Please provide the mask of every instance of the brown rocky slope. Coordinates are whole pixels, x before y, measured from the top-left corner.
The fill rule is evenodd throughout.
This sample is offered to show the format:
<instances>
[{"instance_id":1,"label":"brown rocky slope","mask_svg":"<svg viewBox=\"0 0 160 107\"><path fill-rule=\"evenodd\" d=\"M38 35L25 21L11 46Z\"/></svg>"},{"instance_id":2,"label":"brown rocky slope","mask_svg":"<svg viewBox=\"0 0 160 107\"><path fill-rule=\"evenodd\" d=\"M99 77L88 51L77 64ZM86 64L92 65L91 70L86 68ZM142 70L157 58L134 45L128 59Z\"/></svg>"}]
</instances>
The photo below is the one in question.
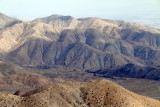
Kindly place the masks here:
<instances>
[{"instance_id":1,"label":"brown rocky slope","mask_svg":"<svg viewBox=\"0 0 160 107\"><path fill-rule=\"evenodd\" d=\"M19 89L28 90L35 89L33 88L37 87L51 83L51 80L49 78L45 77L42 75L40 75L36 73L32 73L28 70L26 69L11 63L8 63L0 61L0 89L1 93L13 93L13 91L15 91Z\"/></svg>"},{"instance_id":2,"label":"brown rocky slope","mask_svg":"<svg viewBox=\"0 0 160 107\"><path fill-rule=\"evenodd\" d=\"M95 80L88 82L73 82L59 83L46 86L37 89L24 94L24 95L20 96L10 95L0 95L0 106L3 107L31 107L158 107L160 106L160 102L144 96L142 96L135 94L108 80L103 79L101 80Z\"/></svg>"}]
</instances>

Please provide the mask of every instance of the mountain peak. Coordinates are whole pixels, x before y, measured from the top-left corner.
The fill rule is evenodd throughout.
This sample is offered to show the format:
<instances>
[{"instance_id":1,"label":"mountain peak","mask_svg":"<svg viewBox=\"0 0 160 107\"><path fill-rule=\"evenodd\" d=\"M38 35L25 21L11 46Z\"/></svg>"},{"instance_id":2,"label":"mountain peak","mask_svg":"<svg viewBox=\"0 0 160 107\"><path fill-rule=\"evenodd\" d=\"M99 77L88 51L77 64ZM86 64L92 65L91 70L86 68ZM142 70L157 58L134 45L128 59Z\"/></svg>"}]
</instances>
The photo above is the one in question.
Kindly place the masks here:
<instances>
[{"instance_id":1,"label":"mountain peak","mask_svg":"<svg viewBox=\"0 0 160 107\"><path fill-rule=\"evenodd\" d=\"M22 22L21 21L15 18L10 17L0 12L0 30L11 26L15 24Z\"/></svg>"},{"instance_id":2,"label":"mountain peak","mask_svg":"<svg viewBox=\"0 0 160 107\"><path fill-rule=\"evenodd\" d=\"M48 24L50 24L57 27L68 27L72 26L73 27L74 25L74 28L77 24L79 22L72 17L70 16L65 16L57 14L53 14L53 15L47 17L39 18L36 19L32 21L34 22L42 22Z\"/></svg>"},{"instance_id":3,"label":"mountain peak","mask_svg":"<svg viewBox=\"0 0 160 107\"><path fill-rule=\"evenodd\" d=\"M73 17L71 16L65 16L57 14L54 14L50 16L47 18L53 19L57 19L66 20L73 19Z\"/></svg>"},{"instance_id":4,"label":"mountain peak","mask_svg":"<svg viewBox=\"0 0 160 107\"><path fill-rule=\"evenodd\" d=\"M63 17L63 15L57 14L53 14L51 15L43 18L45 18L56 19L62 17Z\"/></svg>"},{"instance_id":5,"label":"mountain peak","mask_svg":"<svg viewBox=\"0 0 160 107\"><path fill-rule=\"evenodd\" d=\"M0 12L0 20L12 19L13 18L9 17L6 15Z\"/></svg>"},{"instance_id":6,"label":"mountain peak","mask_svg":"<svg viewBox=\"0 0 160 107\"><path fill-rule=\"evenodd\" d=\"M62 17L64 15L57 14L53 14L51 15L47 17Z\"/></svg>"},{"instance_id":7,"label":"mountain peak","mask_svg":"<svg viewBox=\"0 0 160 107\"><path fill-rule=\"evenodd\" d=\"M0 12L0 16L3 15L4 15L4 14Z\"/></svg>"},{"instance_id":8,"label":"mountain peak","mask_svg":"<svg viewBox=\"0 0 160 107\"><path fill-rule=\"evenodd\" d=\"M0 12L0 20L7 21L14 21L12 20L16 21L14 20L21 21L19 19L8 16Z\"/></svg>"},{"instance_id":9,"label":"mountain peak","mask_svg":"<svg viewBox=\"0 0 160 107\"><path fill-rule=\"evenodd\" d=\"M0 12L0 16L6 16L4 13Z\"/></svg>"},{"instance_id":10,"label":"mountain peak","mask_svg":"<svg viewBox=\"0 0 160 107\"><path fill-rule=\"evenodd\" d=\"M74 18L71 16L65 16L58 14L53 14L51 15L46 17L38 18L32 21L35 21L33 22L38 21L45 21L58 20L65 20L63 21L69 20Z\"/></svg>"}]
</instances>

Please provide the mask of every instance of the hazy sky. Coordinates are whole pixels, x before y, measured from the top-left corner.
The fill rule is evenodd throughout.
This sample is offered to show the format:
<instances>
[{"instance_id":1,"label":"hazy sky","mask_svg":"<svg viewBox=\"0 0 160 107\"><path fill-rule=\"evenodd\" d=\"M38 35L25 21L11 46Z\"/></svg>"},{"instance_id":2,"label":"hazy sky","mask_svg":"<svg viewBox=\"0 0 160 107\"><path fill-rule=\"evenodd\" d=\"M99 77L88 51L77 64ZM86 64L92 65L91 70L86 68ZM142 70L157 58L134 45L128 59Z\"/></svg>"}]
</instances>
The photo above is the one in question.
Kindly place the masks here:
<instances>
[{"instance_id":1,"label":"hazy sky","mask_svg":"<svg viewBox=\"0 0 160 107\"><path fill-rule=\"evenodd\" d=\"M0 12L10 16L19 18L23 20L29 20L37 17L41 17L48 16L52 14L70 15L76 18L83 17L97 17L109 19L114 19L133 20L137 20L144 19L142 20L153 19L160 19L160 0L0 0Z\"/></svg>"}]
</instances>

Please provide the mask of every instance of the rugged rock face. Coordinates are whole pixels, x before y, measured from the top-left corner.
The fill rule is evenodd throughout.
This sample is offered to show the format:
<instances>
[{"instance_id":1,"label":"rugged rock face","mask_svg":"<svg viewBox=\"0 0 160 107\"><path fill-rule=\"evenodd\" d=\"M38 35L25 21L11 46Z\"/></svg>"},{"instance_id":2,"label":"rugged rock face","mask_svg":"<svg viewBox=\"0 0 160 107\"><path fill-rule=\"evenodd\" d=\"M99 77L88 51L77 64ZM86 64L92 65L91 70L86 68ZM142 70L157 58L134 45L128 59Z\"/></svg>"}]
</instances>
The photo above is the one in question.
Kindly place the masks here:
<instances>
[{"instance_id":1,"label":"rugged rock face","mask_svg":"<svg viewBox=\"0 0 160 107\"><path fill-rule=\"evenodd\" d=\"M144 66L150 66L154 67L159 66L160 62L160 31L156 29L148 27L143 26L138 24L125 22L121 21L115 21L107 20L96 18L87 18L75 19L70 16L53 15L48 17L36 19L30 22L26 22L18 23L0 31L0 43L1 41L0 50L0 58L6 61L10 61L23 66L41 66L45 65L52 66L56 65L59 66L74 67L86 70L96 71L97 70L111 69L124 66L129 63L143 67Z\"/></svg>"},{"instance_id":2,"label":"rugged rock face","mask_svg":"<svg viewBox=\"0 0 160 107\"><path fill-rule=\"evenodd\" d=\"M75 106L80 107L110 107L114 106L119 107L156 107L160 106L160 102L159 101L148 98L147 97L138 95L131 92L108 80L93 80L95 81L87 82L72 82L55 84L42 87L32 91L26 93L20 96L10 95L0 95L0 106L3 107L7 106L30 107L71 107Z\"/></svg>"}]
</instances>

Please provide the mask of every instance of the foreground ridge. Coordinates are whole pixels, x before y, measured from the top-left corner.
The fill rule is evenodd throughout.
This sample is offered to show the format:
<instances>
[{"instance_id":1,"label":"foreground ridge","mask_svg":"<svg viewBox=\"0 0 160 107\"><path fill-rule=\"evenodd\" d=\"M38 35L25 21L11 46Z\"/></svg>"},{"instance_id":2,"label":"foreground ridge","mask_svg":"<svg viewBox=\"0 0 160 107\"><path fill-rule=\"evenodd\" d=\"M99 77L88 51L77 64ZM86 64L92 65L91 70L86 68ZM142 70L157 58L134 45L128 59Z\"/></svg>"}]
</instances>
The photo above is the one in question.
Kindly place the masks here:
<instances>
[{"instance_id":1,"label":"foreground ridge","mask_svg":"<svg viewBox=\"0 0 160 107\"><path fill-rule=\"evenodd\" d=\"M129 91L118 85L108 80L102 79L100 80L95 80L87 82L71 82L59 83L45 86L31 91L24 94L20 96L10 95L0 95L0 107L8 107L12 106L21 107L114 107L158 107L160 106L160 102L156 100L143 96L141 96Z\"/></svg>"}]
</instances>

